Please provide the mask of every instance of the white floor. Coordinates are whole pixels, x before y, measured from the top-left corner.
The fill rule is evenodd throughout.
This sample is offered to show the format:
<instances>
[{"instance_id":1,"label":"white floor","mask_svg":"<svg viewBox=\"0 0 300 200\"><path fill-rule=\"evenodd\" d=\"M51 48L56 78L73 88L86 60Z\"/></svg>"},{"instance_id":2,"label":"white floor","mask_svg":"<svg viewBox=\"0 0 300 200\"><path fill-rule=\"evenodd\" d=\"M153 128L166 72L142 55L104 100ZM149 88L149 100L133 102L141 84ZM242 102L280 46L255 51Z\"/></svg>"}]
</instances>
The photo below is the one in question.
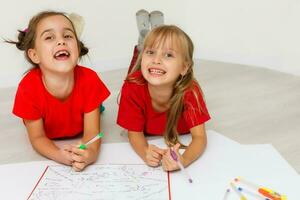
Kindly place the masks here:
<instances>
[{"instance_id":1,"label":"white floor","mask_svg":"<svg viewBox=\"0 0 300 200\"><path fill-rule=\"evenodd\" d=\"M243 144L252 144L271 143L296 171L300 173L300 77L282 73L262 68L233 64L208 61L196 62L195 72L204 92L209 110L212 118L207 124L207 129L212 129L222 134ZM20 119L17 118L11 114L14 95L16 88L0 89L0 138L2 149L0 152L0 164L22 162L45 159L33 150L28 140L25 129ZM118 107L117 102L117 97L122 83L128 69L123 69L99 73L100 77L107 85L113 94L110 97L104 104L106 109L102 117L102 129L107 134L104 139L104 142L127 142L126 133L115 124Z\"/></svg>"}]
</instances>

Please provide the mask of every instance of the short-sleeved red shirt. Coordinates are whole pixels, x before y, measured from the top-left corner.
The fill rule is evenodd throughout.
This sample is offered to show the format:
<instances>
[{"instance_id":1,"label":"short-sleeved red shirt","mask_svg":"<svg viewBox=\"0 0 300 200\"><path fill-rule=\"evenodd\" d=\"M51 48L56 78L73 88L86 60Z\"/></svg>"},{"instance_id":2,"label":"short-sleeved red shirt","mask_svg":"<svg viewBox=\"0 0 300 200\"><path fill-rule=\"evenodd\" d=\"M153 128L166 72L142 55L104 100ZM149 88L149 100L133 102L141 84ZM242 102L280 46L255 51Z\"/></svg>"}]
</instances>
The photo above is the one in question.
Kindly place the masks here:
<instances>
[{"instance_id":1,"label":"short-sleeved red shirt","mask_svg":"<svg viewBox=\"0 0 300 200\"><path fill-rule=\"evenodd\" d=\"M131 131L142 132L151 135L163 135L166 126L167 118L167 112L158 112L153 109L147 83L141 84L125 81L122 87L118 115L117 120L117 124L126 129ZM210 119L210 117L201 93L195 84L193 90L197 92L199 103L191 88L187 90L184 95L184 110L178 120L177 129L180 134L189 133L190 129L198 125L202 124ZM133 76L142 76L141 72L138 71L133 74Z\"/></svg>"},{"instance_id":2,"label":"short-sleeved red shirt","mask_svg":"<svg viewBox=\"0 0 300 200\"><path fill-rule=\"evenodd\" d=\"M70 95L66 100L62 101L51 95L46 89L42 81L42 74L40 69L38 68L33 69L25 75L19 84L18 89L16 93L13 111L15 115L23 119L32 120L43 119L46 136L50 139L75 136L83 132L83 120L84 114L92 111L98 107L110 94L110 92L94 71L85 67L79 66L75 66L74 73L75 82L74 87Z\"/></svg>"}]
</instances>

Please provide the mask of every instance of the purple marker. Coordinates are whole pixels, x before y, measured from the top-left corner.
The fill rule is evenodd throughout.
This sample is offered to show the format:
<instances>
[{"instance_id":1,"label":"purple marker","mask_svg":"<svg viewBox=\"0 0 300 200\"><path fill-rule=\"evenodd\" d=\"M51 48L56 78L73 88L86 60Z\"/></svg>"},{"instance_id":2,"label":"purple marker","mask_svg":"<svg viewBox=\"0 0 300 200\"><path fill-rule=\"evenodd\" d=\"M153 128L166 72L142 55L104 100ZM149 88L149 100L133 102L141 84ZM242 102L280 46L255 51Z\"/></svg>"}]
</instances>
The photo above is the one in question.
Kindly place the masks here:
<instances>
[{"instance_id":1,"label":"purple marker","mask_svg":"<svg viewBox=\"0 0 300 200\"><path fill-rule=\"evenodd\" d=\"M193 181L188 173L178 158L177 154L173 151L175 150L170 149L170 153L172 158L173 158L173 160L177 162L178 165L181 170L185 175L187 178L189 182L190 183L194 182Z\"/></svg>"}]
</instances>

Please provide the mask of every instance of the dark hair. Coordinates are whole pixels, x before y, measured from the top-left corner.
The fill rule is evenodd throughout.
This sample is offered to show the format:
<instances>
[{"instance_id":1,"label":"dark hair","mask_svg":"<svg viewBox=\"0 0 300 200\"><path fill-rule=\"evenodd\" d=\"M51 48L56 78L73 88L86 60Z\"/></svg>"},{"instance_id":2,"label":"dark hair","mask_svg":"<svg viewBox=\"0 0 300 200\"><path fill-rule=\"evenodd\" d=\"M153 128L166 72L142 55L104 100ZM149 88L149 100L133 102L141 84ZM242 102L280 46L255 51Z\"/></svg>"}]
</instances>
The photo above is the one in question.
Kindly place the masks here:
<instances>
[{"instance_id":1,"label":"dark hair","mask_svg":"<svg viewBox=\"0 0 300 200\"><path fill-rule=\"evenodd\" d=\"M30 21L29 22L28 27L24 30L18 30L19 34L18 35L18 40L16 41L10 40L6 40L4 41L11 44L15 44L18 49L24 51L25 59L26 57L27 61L31 63L34 67L38 67L29 57L27 53L29 49L34 48L36 35L36 30L37 26L42 19L52 16L59 15L63 16L68 20L69 20L75 33L76 39L78 44L79 54L79 58L80 58L88 53L88 48L84 46L83 42L82 42L78 39L77 34L75 30L73 22L67 17L65 13L61 12L51 11L43 11L32 17Z\"/></svg>"}]
</instances>

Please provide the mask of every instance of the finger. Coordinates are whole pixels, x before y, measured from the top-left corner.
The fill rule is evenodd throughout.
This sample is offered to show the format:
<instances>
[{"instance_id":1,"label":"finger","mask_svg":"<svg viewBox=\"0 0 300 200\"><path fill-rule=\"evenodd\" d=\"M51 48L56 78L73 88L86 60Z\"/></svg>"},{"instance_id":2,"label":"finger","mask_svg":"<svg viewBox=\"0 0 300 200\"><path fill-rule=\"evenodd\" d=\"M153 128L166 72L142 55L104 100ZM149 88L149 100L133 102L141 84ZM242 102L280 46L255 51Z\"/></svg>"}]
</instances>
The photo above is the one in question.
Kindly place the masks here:
<instances>
[{"instance_id":1,"label":"finger","mask_svg":"<svg viewBox=\"0 0 300 200\"><path fill-rule=\"evenodd\" d=\"M162 164L162 169L167 172L168 170L164 164Z\"/></svg>"},{"instance_id":2,"label":"finger","mask_svg":"<svg viewBox=\"0 0 300 200\"><path fill-rule=\"evenodd\" d=\"M66 159L68 160L69 164L69 165L73 163L74 161L72 157L72 153L68 153L68 155L66 155Z\"/></svg>"},{"instance_id":3,"label":"finger","mask_svg":"<svg viewBox=\"0 0 300 200\"><path fill-rule=\"evenodd\" d=\"M80 155L84 155L85 151L85 150L77 148L79 147L74 147L73 145L72 150L72 152L75 154Z\"/></svg>"},{"instance_id":4,"label":"finger","mask_svg":"<svg viewBox=\"0 0 300 200\"><path fill-rule=\"evenodd\" d=\"M70 166L71 164L72 166L73 160L71 159L66 158L66 162L63 163Z\"/></svg>"},{"instance_id":5,"label":"finger","mask_svg":"<svg viewBox=\"0 0 300 200\"><path fill-rule=\"evenodd\" d=\"M154 157L153 156L151 153L152 152L148 152L146 155L146 161L148 162L155 163L156 167L160 162L162 160Z\"/></svg>"},{"instance_id":6,"label":"finger","mask_svg":"<svg viewBox=\"0 0 300 200\"><path fill-rule=\"evenodd\" d=\"M172 171L178 169L177 163L169 156L164 156L162 159L163 163L167 166L165 167L170 171Z\"/></svg>"},{"instance_id":7,"label":"finger","mask_svg":"<svg viewBox=\"0 0 300 200\"><path fill-rule=\"evenodd\" d=\"M157 153L153 150L153 146L149 146L146 152L146 157L147 159L154 158L159 159L159 157L160 157L158 153Z\"/></svg>"},{"instance_id":8,"label":"finger","mask_svg":"<svg viewBox=\"0 0 300 200\"><path fill-rule=\"evenodd\" d=\"M174 147L173 145L173 150L177 152L178 152L180 147L180 143L177 143Z\"/></svg>"},{"instance_id":9,"label":"finger","mask_svg":"<svg viewBox=\"0 0 300 200\"><path fill-rule=\"evenodd\" d=\"M150 153L152 157L157 159L160 160L161 160L161 159L163 155L160 154L154 151L150 152Z\"/></svg>"},{"instance_id":10,"label":"finger","mask_svg":"<svg viewBox=\"0 0 300 200\"><path fill-rule=\"evenodd\" d=\"M152 161L149 161L146 163L150 166L155 167L159 166L159 162Z\"/></svg>"},{"instance_id":11,"label":"finger","mask_svg":"<svg viewBox=\"0 0 300 200\"><path fill-rule=\"evenodd\" d=\"M71 152L72 150L72 146L69 144L65 144L67 145L63 145L62 149L66 151Z\"/></svg>"},{"instance_id":12,"label":"finger","mask_svg":"<svg viewBox=\"0 0 300 200\"><path fill-rule=\"evenodd\" d=\"M154 145L153 146L153 151L161 155L163 155L165 152L165 150L158 147Z\"/></svg>"},{"instance_id":13,"label":"finger","mask_svg":"<svg viewBox=\"0 0 300 200\"><path fill-rule=\"evenodd\" d=\"M150 154L149 153L146 157L146 160L150 162L152 162L159 163L161 159L158 159L154 157Z\"/></svg>"},{"instance_id":14,"label":"finger","mask_svg":"<svg viewBox=\"0 0 300 200\"><path fill-rule=\"evenodd\" d=\"M62 149L60 149L60 152L63 157L63 159L64 159L66 164L68 165L72 165L71 164L73 161L72 157L72 153L66 150Z\"/></svg>"},{"instance_id":15,"label":"finger","mask_svg":"<svg viewBox=\"0 0 300 200\"><path fill-rule=\"evenodd\" d=\"M169 167L165 160L163 158L162 161L162 167L164 171L169 171Z\"/></svg>"},{"instance_id":16,"label":"finger","mask_svg":"<svg viewBox=\"0 0 300 200\"><path fill-rule=\"evenodd\" d=\"M84 163L74 162L72 165L72 167L74 170L78 172L79 171L81 171L85 168L86 164Z\"/></svg>"},{"instance_id":17,"label":"finger","mask_svg":"<svg viewBox=\"0 0 300 200\"><path fill-rule=\"evenodd\" d=\"M72 154L72 160L75 162L83 163L85 161L83 156L76 154Z\"/></svg>"}]
</instances>

